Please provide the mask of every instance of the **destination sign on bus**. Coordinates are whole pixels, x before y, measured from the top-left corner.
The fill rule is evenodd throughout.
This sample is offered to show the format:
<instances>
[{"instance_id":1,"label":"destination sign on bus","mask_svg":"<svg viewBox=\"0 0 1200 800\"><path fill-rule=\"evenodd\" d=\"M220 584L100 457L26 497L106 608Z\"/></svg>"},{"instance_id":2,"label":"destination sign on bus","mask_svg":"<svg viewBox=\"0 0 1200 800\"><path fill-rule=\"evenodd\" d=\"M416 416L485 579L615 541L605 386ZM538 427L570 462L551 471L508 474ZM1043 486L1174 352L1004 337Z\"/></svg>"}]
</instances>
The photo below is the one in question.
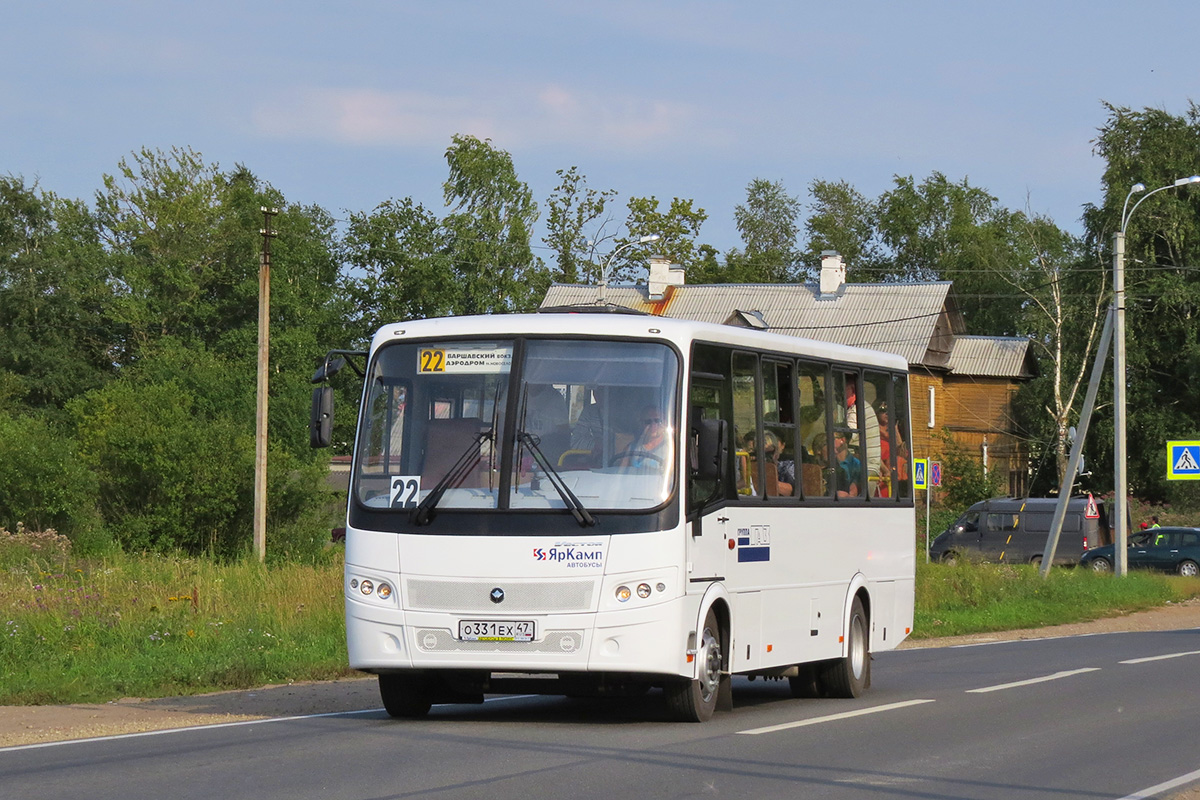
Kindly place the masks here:
<instances>
[{"instance_id":1,"label":"destination sign on bus","mask_svg":"<svg viewBox=\"0 0 1200 800\"><path fill-rule=\"evenodd\" d=\"M512 345L488 346L450 345L443 348L435 347L421 348L418 352L418 374L469 374L508 373L511 367L512 355Z\"/></svg>"}]
</instances>

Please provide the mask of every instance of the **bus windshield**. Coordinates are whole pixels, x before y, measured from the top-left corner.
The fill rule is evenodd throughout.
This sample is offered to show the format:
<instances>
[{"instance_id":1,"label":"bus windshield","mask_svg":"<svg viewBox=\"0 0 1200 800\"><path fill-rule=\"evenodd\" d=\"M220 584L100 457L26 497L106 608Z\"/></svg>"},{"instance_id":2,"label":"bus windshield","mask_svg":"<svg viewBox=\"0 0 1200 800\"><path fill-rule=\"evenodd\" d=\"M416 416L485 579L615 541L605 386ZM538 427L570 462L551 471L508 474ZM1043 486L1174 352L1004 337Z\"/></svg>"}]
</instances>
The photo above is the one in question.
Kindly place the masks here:
<instances>
[{"instance_id":1,"label":"bus windshield","mask_svg":"<svg viewBox=\"0 0 1200 800\"><path fill-rule=\"evenodd\" d=\"M576 502L589 510L648 510L661 506L671 496L676 481L679 426L676 416L679 361L674 349L657 342L529 339L519 343L515 340L398 342L379 348L368 375L368 389L357 449L354 495L366 507L410 512L422 504L436 503L438 509L516 510L567 509Z\"/></svg>"}]
</instances>

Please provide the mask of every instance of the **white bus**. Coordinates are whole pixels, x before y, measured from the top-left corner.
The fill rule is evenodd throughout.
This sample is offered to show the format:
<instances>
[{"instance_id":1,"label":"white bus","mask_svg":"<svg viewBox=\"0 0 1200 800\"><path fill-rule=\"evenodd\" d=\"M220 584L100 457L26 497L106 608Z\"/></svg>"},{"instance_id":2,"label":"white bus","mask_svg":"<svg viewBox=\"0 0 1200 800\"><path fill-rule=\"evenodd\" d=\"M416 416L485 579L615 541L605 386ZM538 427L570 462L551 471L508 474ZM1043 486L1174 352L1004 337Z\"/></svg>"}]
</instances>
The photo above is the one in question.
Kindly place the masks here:
<instances>
[{"instance_id":1,"label":"white bus","mask_svg":"<svg viewBox=\"0 0 1200 800\"><path fill-rule=\"evenodd\" d=\"M344 590L350 666L377 675L383 702L391 716L423 717L434 703L481 702L485 693L640 694L659 687L672 718L701 722L731 703L731 675L788 679L794 696L859 696L870 684L870 652L894 648L912 628L915 566L914 509L904 444L909 440L907 364L898 356L747 329L623 313L540 313L432 319L387 325L374 335L367 358L347 513ZM327 445L332 408L328 386L314 390L313 445ZM320 383L340 366L333 350L313 380Z\"/></svg>"}]
</instances>

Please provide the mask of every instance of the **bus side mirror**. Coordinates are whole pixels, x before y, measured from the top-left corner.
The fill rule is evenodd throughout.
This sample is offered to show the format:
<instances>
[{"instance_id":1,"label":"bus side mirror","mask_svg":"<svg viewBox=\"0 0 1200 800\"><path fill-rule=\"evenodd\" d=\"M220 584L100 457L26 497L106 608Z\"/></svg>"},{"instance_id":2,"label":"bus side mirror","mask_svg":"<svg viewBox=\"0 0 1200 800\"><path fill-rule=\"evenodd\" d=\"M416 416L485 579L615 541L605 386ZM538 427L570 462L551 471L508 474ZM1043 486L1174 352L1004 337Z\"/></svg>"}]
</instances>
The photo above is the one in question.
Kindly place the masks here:
<instances>
[{"instance_id":1,"label":"bus side mirror","mask_svg":"<svg viewBox=\"0 0 1200 800\"><path fill-rule=\"evenodd\" d=\"M702 482L713 481L719 486L722 482L728 453L725 421L717 419L701 419L693 429L693 434L696 438L696 445L694 451L695 463L691 465L695 479Z\"/></svg>"},{"instance_id":2,"label":"bus side mirror","mask_svg":"<svg viewBox=\"0 0 1200 800\"><path fill-rule=\"evenodd\" d=\"M313 389L310 419L310 448L324 448L330 446L332 433L334 403L332 386L320 386Z\"/></svg>"},{"instance_id":3,"label":"bus side mirror","mask_svg":"<svg viewBox=\"0 0 1200 800\"><path fill-rule=\"evenodd\" d=\"M330 359L328 354L322 364L316 371L310 380L313 384L322 383L338 373L347 363L345 359L340 357Z\"/></svg>"}]
</instances>

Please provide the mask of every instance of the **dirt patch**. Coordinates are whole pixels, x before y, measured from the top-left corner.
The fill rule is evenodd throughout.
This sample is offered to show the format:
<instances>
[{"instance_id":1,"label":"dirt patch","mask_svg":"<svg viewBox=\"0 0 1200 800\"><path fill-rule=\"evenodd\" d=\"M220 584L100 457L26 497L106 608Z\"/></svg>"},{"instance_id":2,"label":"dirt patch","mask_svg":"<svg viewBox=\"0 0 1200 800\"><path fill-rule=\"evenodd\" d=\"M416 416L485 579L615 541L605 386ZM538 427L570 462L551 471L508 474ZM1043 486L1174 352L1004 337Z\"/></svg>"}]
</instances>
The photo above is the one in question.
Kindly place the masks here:
<instances>
[{"instance_id":1,"label":"dirt patch","mask_svg":"<svg viewBox=\"0 0 1200 800\"><path fill-rule=\"evenodd\" d=\"M56 706L0 706L0 747L262 719L372 709L381 707L376 680L365 677L335 681L268 686L252 690L223 692L183 697L151 699L128 698L101 704L79 704Z\"/></svg>"}]
</instances>

